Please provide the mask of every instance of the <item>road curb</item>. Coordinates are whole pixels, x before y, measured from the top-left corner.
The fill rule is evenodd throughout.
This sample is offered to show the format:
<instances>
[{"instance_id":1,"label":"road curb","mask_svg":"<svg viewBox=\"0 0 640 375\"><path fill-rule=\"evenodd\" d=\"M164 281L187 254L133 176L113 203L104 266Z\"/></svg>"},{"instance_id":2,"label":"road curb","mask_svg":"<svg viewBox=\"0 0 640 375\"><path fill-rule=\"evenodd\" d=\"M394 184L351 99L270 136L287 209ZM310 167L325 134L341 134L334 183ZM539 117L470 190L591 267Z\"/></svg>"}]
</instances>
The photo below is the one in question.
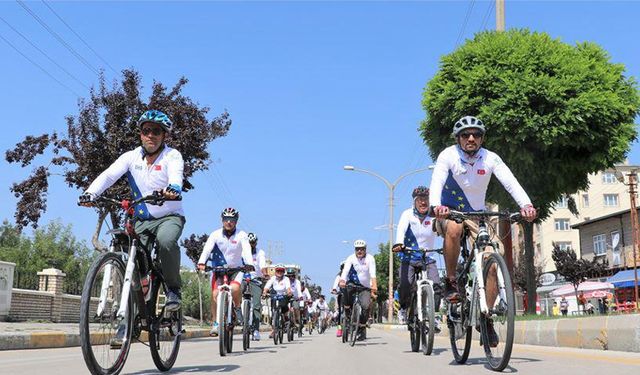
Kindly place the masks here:
<instances>
[{"instance_id":1,"label":"road curb","mask_svg":"<svg viewBox=\"0 0 640 375\"><path fill-rule=\"evenodd\" d=\"M515 321L514 343L541 346L620 351L629 352L640 352L640 315L635 314L631 315L612 315L570 319L541 320ZM390 324L373 324L372 328L381 329L386 331L407 330L406 325ZM439 336L448 337L448 330L445 323Z\"/></svg>"},{"instance_id":2,"label":"road curb","mask_svg":"<svg viewBox=\"0 0 640 375\"><path fill-rule=\"evenodd\" d=\"M82 346L79 333L73 333L54 331L46 332L32 332L18 333L0 334L0 351L9 350L36 349L51 348L74 347ZM206 328L185 327L185 332L182 336L183 340L208 337L210 330ZM142 332L140 339L146 343L148 340L147 332ZM269 327L261 327L259 332L270 332ZM100 335L100 333L91 333L92 341ZM236 328L233 334L241 334L241 328Z\"/></svg>"}]
</instances>

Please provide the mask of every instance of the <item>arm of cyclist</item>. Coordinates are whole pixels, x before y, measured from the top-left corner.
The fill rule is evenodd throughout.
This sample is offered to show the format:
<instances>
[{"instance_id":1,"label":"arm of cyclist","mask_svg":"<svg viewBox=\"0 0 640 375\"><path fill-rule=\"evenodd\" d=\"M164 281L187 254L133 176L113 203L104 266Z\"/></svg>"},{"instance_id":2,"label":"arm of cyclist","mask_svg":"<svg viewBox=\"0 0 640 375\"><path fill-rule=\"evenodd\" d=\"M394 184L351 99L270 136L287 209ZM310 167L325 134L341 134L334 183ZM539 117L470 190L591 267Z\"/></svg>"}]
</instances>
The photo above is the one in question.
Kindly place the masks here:
<instances>
[{"instance_id":1,"label":"arm of cyclist","mask_svg":"<svg viewBox=\"0 0 640 375\"><path fill-rule=\"evenodd\" d=\"M520 212L523 218L528 221L533 221L537 216L537 211L533 206L529 197L511 171L501 159L499 156L495 155L495 162L494 173L503 186L521 208Z\"/></svg>"},{"instance_id":2,"label":"arm of cyclist","mask_svg":"<svg viewBox=\"0 0 640 375\"><path fill-rule=\"evenodd\" d=\"M263 289L263 295L264 297L268 296L269 292L269 291L273 285L274 281L274 276L272 276L267 282L265 285L265 287Z\"/></svg>"},{"instance_id":3,"label":"arm of cyclist","mask_svg":"<svg viewBox=\"0 0 640 375\"><path fill-rule=\"evenodd\" d=\"M240 238L241 247L242 247L241 255L245 265L245 269L248 271L255 269L251 248L246 233L242 232L244 234Z\"/></svg>"},{"instance_id":4,"label":"arm of cyclist","mask_svg":"<svg viewBox=\"0 0 640 375\"><path fill-rule=\"evenodd\" d=\"M202 252L200 257L198 261L198 265L197 266L199 270L204 271L205 269L206 263L213 249L216 242L216 237L215 239L214 233L211 233L208 238L205 244Z\"/></svg>"},{"instance_id":5,"label":"arm of cyclist","mask_svg":"<svg viewBox=\"0 0 640 375\"><path fill-rule=\"evenodd\" d=\"M182 156L177 150L172 150L167 156L168 160L167 164L168 186L163 191L163 196L167 199L177 199L181 195L183 180L183 176L184 164Z\"/></svg>"},{"instance_id":6,"label":"arm of cyclist","mask_svg":"<svg viewBox=\"0 0 640 375\"><path fill-rule=\"evenodd\" d=\"M371 289L372 297L375 299L377 295L377 282L376 269L375 260L373 260L370 265L369 268L369 274L371 282ZM373 259L372 255L371 258Z\"/></svg>"},{"instance_id":7,"label":"arm of cyclist","mask_svg":"<svg viewBox=\"0 0 640 375\"><path fill-rule=\"evenodd\" d=\"M340 276L339 286L343 289L346 285L348 274L352 266L352 260L351 262L352 257L350 255L345 262L342 272Z\"/></svg>"},{"instance_id":8,"label":"arm of cyclist","mask_svg":"<svg viewBox=\"0 0 640 375\"><path fill-rule=\"evenodd\" d=\"M407 230L410 225L409 216L407 211L404 211L401 215L398 224L396 234L396 242L394 246L393 244L392 251L395 252L399 252L404 250L405 236Z\"/></svg>"},{"instance_id":9,"label":"arm of cyclist","mask_svg":"<svg viewBox=\"0 0 640 375\"><path fill-rule=\"evenodd\" d=\"M121 156L95 179L83 194L78 198L78 204L82 206L89 207L93 206L93 200L116 182L123 175L129 170L130 151Z\"/></svg>"}]
</instances>

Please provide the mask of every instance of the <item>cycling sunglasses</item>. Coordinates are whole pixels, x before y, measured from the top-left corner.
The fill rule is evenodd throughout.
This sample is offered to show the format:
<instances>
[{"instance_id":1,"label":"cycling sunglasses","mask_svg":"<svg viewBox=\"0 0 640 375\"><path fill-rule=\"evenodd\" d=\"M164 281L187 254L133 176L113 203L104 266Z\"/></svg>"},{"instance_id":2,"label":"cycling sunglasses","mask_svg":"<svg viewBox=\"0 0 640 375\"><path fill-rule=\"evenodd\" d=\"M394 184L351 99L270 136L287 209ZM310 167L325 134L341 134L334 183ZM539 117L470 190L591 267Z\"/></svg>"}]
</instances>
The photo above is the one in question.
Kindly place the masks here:
<instances>
[{"instance_id":1,"label":"cycling sunglasses","mask_svg":"<svg viewBox=\"0 0 640 375\"><path fill-rule=\"evenodd\" d=\"M150 135L148 134L153 134L154 136L158 136L162 134L164 131L162 128L158 127L150 128L152 127L146 127L148 128L143 128L141 129L141 133L146 136Z\"/></svg>"},{"instance_id":2,"label":"cycling sunglasses","mask_svg":"<svg viewBox=\"0 0 640 375\"><path fill-rule=\"evenodd\" d=\"M471 136L472 136L477 139L478 138L482 138L484 134L480 132L469 132L465 133L461 133L460 135L463 139L467 139Z\"/></svg>"}]
</instances>

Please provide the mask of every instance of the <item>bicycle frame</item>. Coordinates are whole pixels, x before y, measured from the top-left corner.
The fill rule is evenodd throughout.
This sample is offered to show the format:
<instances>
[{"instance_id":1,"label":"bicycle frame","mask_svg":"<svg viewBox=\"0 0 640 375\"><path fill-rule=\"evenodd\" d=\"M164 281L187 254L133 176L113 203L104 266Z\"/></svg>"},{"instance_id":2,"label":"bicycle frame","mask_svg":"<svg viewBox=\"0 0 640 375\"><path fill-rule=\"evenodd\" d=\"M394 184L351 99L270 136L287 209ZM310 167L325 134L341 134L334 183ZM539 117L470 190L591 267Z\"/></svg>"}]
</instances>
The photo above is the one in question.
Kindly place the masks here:
<instances>
[{"instance_id":1,"label":"bicycle frame","mask_svg":"<svg viewBox=\"0 0 640 375\"><path fill-rule=\"evenodd\" d=\"M422 294L421 292L423 287L429 286L433 291L433 280L428 279L426 267L421 271L417 282L416 294L417 292L417 305L422 307ZM418 317L420 321L424 320L422 308L418 308Z\"/></svg>"},{"instance_id":2,"label":"bicycle frame","mask_svg":"<svg viewBox=\"0 0 640 375\"><path fill-rule=\"evenodd\" d=\"M223 284L218 286L217 288L219 292L217 298L217 321L220 322L224 312L224 307L222 304L222 300L223 294L226 294L227 298L229 302L227 309L227 319L226 323L231 325L232 319L233 300L231 300L232 296L230 286L228 283L228 276L227 272L224 272L223 277ZM215 274L215 267L214 270L214 277L216 277Z\"/></svg>"}]
</instances>

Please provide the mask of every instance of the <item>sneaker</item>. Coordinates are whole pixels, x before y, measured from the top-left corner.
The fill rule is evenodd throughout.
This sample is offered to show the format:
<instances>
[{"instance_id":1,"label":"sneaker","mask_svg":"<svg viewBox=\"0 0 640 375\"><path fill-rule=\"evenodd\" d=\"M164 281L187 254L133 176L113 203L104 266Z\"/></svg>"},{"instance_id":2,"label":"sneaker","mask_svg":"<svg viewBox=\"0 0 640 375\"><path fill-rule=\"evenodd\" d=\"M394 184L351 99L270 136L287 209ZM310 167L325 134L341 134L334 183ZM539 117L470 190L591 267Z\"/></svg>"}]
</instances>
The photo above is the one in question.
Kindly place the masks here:
<instances>
[{"instance_id":1,"label":"sneaker","mask_svg":"<svg viewBox=\"0 0 640 375\"><path fill-rule=\"evenodd\" d=\"M256 341L260 341L261 337L260 339L260 332L257 330L255 330L253 334L253 340Z\"/></svg>"},{"instance_id":2,"label":"sneaker","mask_svg":"<svg viewBox=\"0 0 640 375\"><path fill-rule=\"evenodd\" d=\"M210 336L215 337L219 336L218 335L219 326L218 322L214 322L210 331Z\"/></svg>"},{"instance_id":3,"label":"sneaker","mask_svg":"<svg viewBox=\"0 0 640 375\"><path fill-rule=\"evenodd\" d=\"M450 302L457 302L460 298L456 281L452 281L448 279L445 279L445 298Z\"/></svg>"},{"instance_id":4,"label":"sneaker","mask_svg":"<svg viewBox=\"0 0 640 375\"><path fill-rule=\"evenodd\" d=\"M236 325L241 326L243 323L243 318L241 308L235 308L236 324Z\"/></svg>"},{"instance_id":5,"label":"sneaker","mask_svg":"<svg viewBox=\"0 0 640 375\"><path fill-rule=\"evenodd\" d=\"M494 328L493 323L490 319L487 323L487 331L489 342L489 346L493 348L497 347L499 342L499 338Z\"/></svg>"},{"instance_id":6,"label":"sneaker","mask_svg":"<svg viewBox=\"0 0 640 375\"><path fill-rule=\"evenodd\" d=\"M400 324L405 324L406 322L406 309L400 309L398 313L398 317Z\"/></svg>"},{"instance_id":7,"label":"sneaker","mask_svg":"<svg viewBox=\"0 0 640 375\"><path fill-rule=\"evenodd\" d=\"M434 321L434 332L436 333L440 333L441 331L441 327L442 321L440 316L435 316Z\"/></svg>"},{"instance_id":8,"label":"sneaker","mask_svg":"<svg viewBox=\"0 0 640 375\"><path fill-rule=\"evenodd\" d=\"M169 289L166 294L165 311L171 312L179 310L181 306L181 294L180 289L176 288L174 289Z\"/></svg>"},{"instance_id":9,"label":"sneaker","mask_svg":"<svg viewBox=\"0 0 640 375\"><path fill-rule=\"evenodd\" d=\"M125 339L126 328L126 324L120 324L118 327L115 337L113 337L110 341L110 348L114 350L118 350L121 349Z\"/></svg>"}]
</instances>

